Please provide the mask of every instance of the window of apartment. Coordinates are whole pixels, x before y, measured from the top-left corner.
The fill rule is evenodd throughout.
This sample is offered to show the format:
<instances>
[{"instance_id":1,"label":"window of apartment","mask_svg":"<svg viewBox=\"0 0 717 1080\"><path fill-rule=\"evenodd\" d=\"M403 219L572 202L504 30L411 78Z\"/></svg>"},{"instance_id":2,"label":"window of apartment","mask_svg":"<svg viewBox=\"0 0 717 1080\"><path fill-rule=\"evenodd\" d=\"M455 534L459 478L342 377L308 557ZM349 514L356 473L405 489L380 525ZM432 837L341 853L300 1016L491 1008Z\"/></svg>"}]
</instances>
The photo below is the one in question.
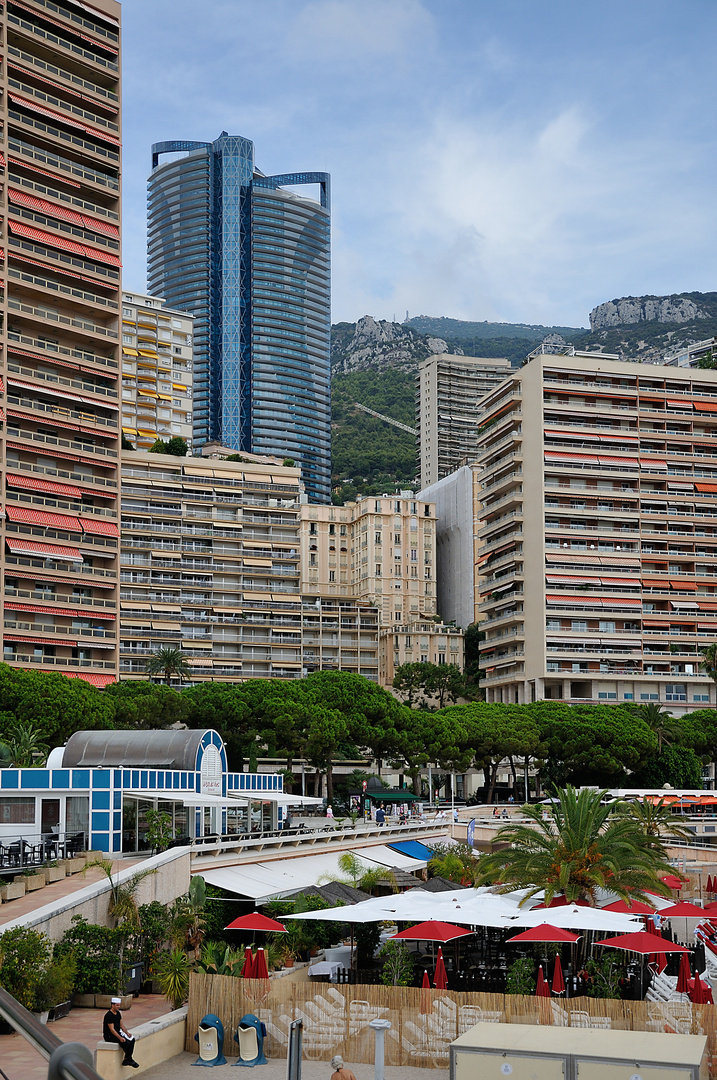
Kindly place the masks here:
<instances>
[{"instance_id":1,"label":"window of apartment","mask_svg":"<svg viewBox=\"0 0 717 1080\"><path fill-rule=\"evenodd\" d=\"M405 647L409 649L412 648L412 640L410 635L406 635L405 640Z\"/></svg>"},{"instance_id":2,"label":"window of apartment","mask_svg":"<svg viewBox=\"0 0 717 1080\"><path fill-rule=\"evenodd\" d=\"M418 552L416 548L412 548L411 551L410 557L412 562L416 562L418 558Z\"/></svg>"},{"instance_id":3,"label":"window of apartment","mask_svg":"<svg viewBox=\"0 0 717 1080\"><path fill-rule=\"evenodd\" d=\"M428 661L428 654L424 653L423 652L420 656L420 662L423 663L427 663Z\"/></svg>"},{"instance_id":4,"label":"window of apartment","mask_svg":"<svg viewBox=\"0 0 717 1080\"><path fill-rule=\"evenodd\" d=\"M411 577L416 578L418 577L418 567L416 566L411 566Z\"/></svg>"},{"instance_id":5,"label":"window of apartment","mask_svg":"<svg viewBox=\"0 0 717 1080\"><path fill-rule=\"evenodd\" d=\"M310 535L317 535L317 526L315 522L311 522L309 526L309 531Z\"/></svg>"},{"instance_id":6,"label":"window of apartment","mask_svg":"<svg viewBox=\"0 0 717 1080\"><path fill-rule=\"evenodd\" d=\"M336 524L330 523L329 526L329 535L335 535L336 530L335 525Z\"/></svg>"},{"instance_id":7,"label":"window of apartment","mask_svg":"<svg viewBox=\"0 0 717 1080\"><path fill-rule=\"evenodd\" d=\"M341 525L340 528L340 536L345 537L347 534L347 529L346 525Z\"/></svg>"},{"instance_id":8,"label":"window of apartment","mask_svg":"<svg viewBox=\"0 0 717 1080\"><path fill-rule=\"evenodd\" d=\"M380 514L381 510L381 504L380 500L376 500L374 504L375 512Z\"/></svg>"},{"instance_id":9,"label":"window of apartment","mask_svg":"<svg viewBox=\"0 0 717 1080\"><path fill-rule=\"evenodd\" d=\"M376 564L375 567L375 576L379 576L379 578L382 574L382 564Z\"/></svg>"},{"instance_id":10,"label":"window of apartment","mask_svg":"<svg viewBox=\"0 0 717 1080\"><path fill-rule=\"evenodd\" d=\"M655 701L659 700L659 695L656 693L640 693L640 701Z\"/></svg>"},{"instance_id":11,"label":"window of apartment","mask_svg":"<svg viewBox=\"0 0 717 1080\"><path fill-rule=\"evenodd\" d=\"M445 665L446 661L446 653L444 652L439 652L438 655L438 664L441 665Z\"/></svg>"},{"instance_id":12,"label":"window of apartment","mask_svg":"<svg viewBox=\"0 0 717 1080\"><path fill-rule=\"evenodd\" d=\"M424 516L430 516L430 507L427 503L424 507Z\"/></svg>"},{"instance_id":13,"label":"window of apartment","mask_svg":"<svg viewBox=\"0 0 717 1080\"><path fill-rule=\"evenodd\" d=\"M573 619L575 620L571 620L571 630L573 631L586 632L588 628L588 624L586 620L577 620Z\"/></svg>"},{"instance_id":14,"label":"window of apartment","mask_svg":"<svg viewBox=\"0 0 717 1080\"><path fill-rule=\"evenodd\" d=\"M400 513L401 511L401 502L397 500L395 503L394 507L395 513Z\"/></svg>"},{"instance_id":15,"label":"window of apartment","mask_svg":"<svg viewBox=\"0 0 717 1080\"><path fill-rule=\"evenodd\" d=\"M134 313L132 308L127 307L123 307L122 312L123 316L130 318L134 318Z\"/></svg>"},{"instance_id":16,"label":"window of apartment","mask_svg":"<svg viewBox=\"0 0 717 1080\"><path fill-rule=\"evenodd\" d=\"M317 556L314 552L310 554L310 558L309 565L312 566L316 566L317 564Z\"/></svg>"},{"instance_id":17,"label":"window of apartment","mask_svg":"<svg viewBox=\"0 0 717 1080\"><path fill-rule=\"evenodd\" d=\"M394 533L394 543L398 545L400 545L402 540L402 537L400 532L398 533Z\"/></svg>"},{"instance_id":18,"label":"window of apartment","mask_svg":"<svg viewBox=\"0 0 717 1080\"><path fill-rule=\"evenodd\" d=\"M694 693L692 700L695 702L709 702L709 693Z\"/></svg>"},{"instance_id":19,"label":"window of apartment","mask_svg":"<svg viewBox=\"0 0 717 1080\"><path fill-rule=\"evenodd\" d=\"M665 701L687 701L686 684L666 684Z\"/></svg>"},{"instance_id":20,"label":"window of apartment","mask_svg":"<svg viewBox=\"0 0 717 1080\"><path fill-rule=\"evenodd\" d=\"M395 611L394 614L394 620L397 621L401 621L402 617L402 612L400 611ZM398 643L398 639L396 639L397 641Z\"/></svg>"},{"instance_id":21,"label":"window of apartment","mask_svg":"<svg viewBox=\"0 0 717 1080\"><path fill-rule=\"evenodd\" d=\"M624 693L623 695L623 699L627 701L631 701L634 700L634 694L632 693Z\"/></svg>"},{"instance_id":22,"label":"window of apartment","mask_svg":"<svg viewBox=\"0 0 717 1080\"><path fill-rule=\"evenodd\" d=\"M617 698L617 694L614 692L598 692L598 698L604 700L614 700Z\"/></svg>"},{"instance_id":23,"label":"window of apartment","mask_svg":"<svg viewBox=\"0 0 717 1080\"><path fill-rule=\"evenodd\" d=\"M330 570L329 573L329 582L331 583L335 582L336 578L334 570Z\"/></svg>"},{"instance_id":24,"label":"window of apartment","mask_svg":"<svg viewBox=\"0 0 717 1080\"><path fill-rule=\"evenodd\" d=\"M613 621L599 621L599 631L602 633L615 633L616 629L616 623Z\"/></svg>"},{"instance_id":25,"label":"window of apartment","mask_svg":"<svg viewBox=\"0 0 717 1080\"><path fill-rule=\"evenodd\" d=\"M381 544L382 542L382 535L380 531L375 532L375 543L377 544Z\"/></svg>"}]
</instances>

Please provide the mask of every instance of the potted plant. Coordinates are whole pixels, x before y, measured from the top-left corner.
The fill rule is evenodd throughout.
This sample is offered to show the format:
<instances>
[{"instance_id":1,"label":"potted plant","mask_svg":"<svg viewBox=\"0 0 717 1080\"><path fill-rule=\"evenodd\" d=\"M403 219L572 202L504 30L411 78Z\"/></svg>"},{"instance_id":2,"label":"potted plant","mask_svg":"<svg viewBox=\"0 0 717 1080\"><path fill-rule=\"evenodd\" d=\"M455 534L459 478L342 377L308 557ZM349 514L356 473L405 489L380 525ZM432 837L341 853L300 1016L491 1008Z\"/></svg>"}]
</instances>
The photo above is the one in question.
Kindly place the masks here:
<instances>
[{"instance_id":1,"label":"potted plant","mask_svg":"<svg viewBox=\"0 0 717 1080\"><path fill-rule=\"evenodd\" d=\"M35 988L33 1011L40 1014L40 1022L45 1023L61 1018L69 1014L76 970L76 962L73 954L67 952L65 955L51 962L41 972Z\"/></svg>"},{"instance_id":2,"label":"potted plant","mask_svg":"<svg viewBox=\"0 0 717 1080\"><path fill-rule=\"evenodd\" d=\"M186 953L180 949L173 949L162 954L157 964L157 978L161 993L171 1002L174 1009L179 1009L187 999L189 984L189 959Z\"/></svg>"}]
</instances>

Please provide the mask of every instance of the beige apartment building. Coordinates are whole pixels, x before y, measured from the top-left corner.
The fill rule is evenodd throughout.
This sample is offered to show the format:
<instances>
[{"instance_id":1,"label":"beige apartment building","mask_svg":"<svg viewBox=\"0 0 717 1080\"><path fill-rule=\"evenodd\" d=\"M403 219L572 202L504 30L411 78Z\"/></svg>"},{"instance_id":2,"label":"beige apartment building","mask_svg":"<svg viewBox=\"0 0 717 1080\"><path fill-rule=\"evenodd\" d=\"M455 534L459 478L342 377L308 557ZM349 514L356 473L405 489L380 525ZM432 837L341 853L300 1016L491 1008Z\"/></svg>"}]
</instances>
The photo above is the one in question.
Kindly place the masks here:
<instances>
[{"instance_id":1,"label":"beige apartment building","mask_svg":"<svg viewBox=\"0 0 717 1080\"><path fill-rule=\"evenodd\" d=\"M716 704L715 685L700 669L701 649L717 640L717 371L626 363L611 356L541 347L525 365L480 402L489 425L479 439L484 524L479 555L479 588L486 638L481 652L488 701L528 701L546 698L597 702L660 702L677 713Z\"/></svg>"},{"instance_id":2,"label":"beige apartment building","mask_svg":"<svg viewBox=\"0 0 717 1080\"><path fill-rule=\"evenodd\" d=\"M139 293L124 292L122 296L122 430L127 440L140 450L148 450L157 439L168 441L175 437L183 438L191 450L192 444L193 315L167 308L162 299Z\"/></svg>"},{"instance_id":3,"label":"beige apartment building","mask_svg":"<svg viewBox=\"0 0 717 1080\"><path fill-rule=\"evenodd\" d=\"M124 451L122 457L121 624L121 678L146 678L147 659L160 647L180 647L192 671L191 683L207 680L240 681L252 678L294 678L302 676L302 599L299 586L299 501L303 490L298 469L243 453L241 461L222 460L216 446L211 446L211 457L179 457L138 451Z\"/></svg>"},{"instance_id":4,"label":"beige apartment building","mask_svg":"<svg viewBox=\"0 0 717 1080\"><path fill-rule=\"evenodd\" d=\"M510 362L503 358L485 358L447 354L435 354L420 361L416 381L416 427L418 431L418 471L421 489L428 487L454 471L467 458L474 456L480 417L479 400L493 387L504 379L510 372Z\"/></svg>"},{"instance_id":5,"label":"beige apartment building","mask_svg":"<svg viewBox=\"0 0 717 1080\"><path fill-rule=\"evenodd\" d=\"M361 675L375 682L379 681L379 614L377 608L368 602L352 598L330 598L318 595L302 595L302 628L303 670L306 675L318 670L339 670Z\"/></svg>"},{"instance_id":6,"label":"beige apartment building","mask_svg":"<svg viewBox=\"0 0 717 1080\"><path fill-rule=\"evenodd\" d=\"M11 665L78 677L101 687L114 680L117 670L120 314L121 298L121 220L120 3L94 0L92 6L75 0L27 0L6 3L0 11L0 33L5 46L0 81L5 139L0 167L3 212L0 254L6 265L0 288L0 465L4 495L2 551L3 589L3 659Z\"/></svg>"},{"instance_id":7,"label":"beige apartment building","mask_svg":"<svg viewBox=\"0 0 717 1080\"><path fill-rule=\"evenodd\" d=\"M382 685L391 686L396 667L405 662L425 660L434 663L456 663L462 668L464 663L463 632L436 622L435 565L436 514L434 504L420 500L409 490L392 496L365 497L338 507L303 504L301 508L301 567L302 593L368 604L377 612L381 632L379 680Z\"/></svg>"}]
</instances>

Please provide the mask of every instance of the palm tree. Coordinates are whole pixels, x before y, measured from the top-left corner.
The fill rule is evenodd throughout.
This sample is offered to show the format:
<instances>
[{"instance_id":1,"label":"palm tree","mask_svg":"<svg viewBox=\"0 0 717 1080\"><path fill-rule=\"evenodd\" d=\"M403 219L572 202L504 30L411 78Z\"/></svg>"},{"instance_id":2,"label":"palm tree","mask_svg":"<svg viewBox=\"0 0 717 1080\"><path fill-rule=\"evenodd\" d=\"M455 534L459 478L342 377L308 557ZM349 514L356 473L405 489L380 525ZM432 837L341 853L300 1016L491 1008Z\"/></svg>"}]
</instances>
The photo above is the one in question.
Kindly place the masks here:
<instances>
[{"instance_id":1,"label":"palm tree","mask_svg":"<svg viewBox=\"0 0 717 1080\"><path fill-rule=\"evenodd\" d=\"M646 890L667 896L669 891L659 878L672 871L661 843L654 837L649 837L634 817L626 813L623 804L617 802L602 804L607 792L568 787L555 791L555 803L523 806L523 816L530 818L530 824L511 824L498 831L494 842L510 845L481 859L481 879L497 881L505 892L515 888L526 888L525 900L544 889L546 905L560 893L570 902L585 900L595 906L598 889L607 889L622 899L645 899Z\"/></svg>"},{"instance_id":2,"label":"palm tree","mask_svg":"<svg viewBox=\"0 0 717 1080\"><path fill-rule=\"evenodd\" d=\"M322 879L326 881L342 881L351 885L355 888L373 895L375 890L382 886L389 886L394 893L398 891L395 875L390 869L382 867L371 868L367 864L362 862L354 852L346 851L339 856L338 863L339 869L349 878L348 882L341 878L329 877Z\"/></svg>"},{"instance_id":3,"label":"palm tree","mask_svg":"<svg viewBox=\"0 0 717 1080\"><path fill-rule=\"evenodd\" d=\"M99 868L106 876L110 886L110 892L108 906L108 915L114 922L120 937L118 962L120 989L124 987L124 955L128 938L140 931L139 911L136 896L139 885L144 879L157 873L156 868L147 868L136 871L125 881L120 881L119 873L113 877L113 860L99 857L86 864L85 871L93 867Z\"/></svg>"},{"instance_id":4,"label":"palm tree","mask_svg":"<svg viewBox=\"0 0 717 1080\"><path fill-rule=\"evenodd\" d=\"M467 885L474 885L479 875L479 861L467 844L457 844L449 849L444 849L442 845L428 862L428 869L433 876L440 877L456 883Z\"/></svg>"},{"instance_id":5,"label":"palm tree","mask_svg":"<svg viewBox=\"0 0 717 1080\"><path fill-rule=\"evenodd\" d=\"M147 663L147 672L150 676L159 674L163 675L167 686L171 686L171 679L174 674L181 680L191 675L191 670L180 647L167 647L157 649L151 656Z\"/></svg>"},{"instance_id":6,"label":"palm tree","mask_svg":"<svg viewBox=\"0 0 717 1080\"><path fill-rule=\"evenodd\" d=\"M679 821L666 803L663 798L656 802L645 799L638 803L629 803L625 805L625 812L634 818L643 832L660 847L663 840L676 839L674 840L694 839L694 834Z\"/></svg>"},{"instance_id":7,"label":"palm tree","mask_svg":"<svg viewBox=\"0 0 717 1080\"><path fill-rule=\"evenodd\" d=\"M175 902L173 916L173 935L175 944L188 947L194 954L195 960L200 960L207 921L205 915L205 910L207 898L205 879L200 875L196 875L191 878L188 893Z\"/></svg>"},{"instance_id":8,"label":"palm tree","mask_svg":"<svg viewBox=\"0 0 717 1080\"><path fill-rule=\"evenodd\" d=\"M678 721L673 717L671 713L658 703L653 702L634 706L633 710L658 738L658 754L662 753L663 745L668 747L682 740L682 729Z\"/></svg>"},{"instance_id":9,"label":"palm tree","mask_svg":"<svg viewBox=\"0 0 717 1080\"><path fill-rule=\"evenodd\" d=\"M43 766L50 748L41 738L42 732L40 727L32 723L25 723L15 720L3 735L1 740L0 757L3 764L19 767Z\"/></svg>"},{"instance_id":10,"label":"palm tree","mask_svg":"<svg viewBox=\"0 0 717 1080\"><path fill-rule=\"evenodd\" d=\"M704 659L700 662L700 668L703 669L710 678L717 682L717 642L704 647L700 650Z\"/></svg>"}]
</instances>

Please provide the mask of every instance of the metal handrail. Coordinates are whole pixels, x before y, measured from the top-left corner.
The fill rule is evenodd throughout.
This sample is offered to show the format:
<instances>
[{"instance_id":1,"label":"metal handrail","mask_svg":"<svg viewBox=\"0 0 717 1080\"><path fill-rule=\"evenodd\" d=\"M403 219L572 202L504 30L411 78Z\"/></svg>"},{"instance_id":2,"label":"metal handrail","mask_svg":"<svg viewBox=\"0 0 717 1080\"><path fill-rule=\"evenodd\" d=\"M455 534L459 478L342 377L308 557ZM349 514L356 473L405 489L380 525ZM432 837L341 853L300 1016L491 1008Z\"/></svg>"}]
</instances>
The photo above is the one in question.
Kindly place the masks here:
<instances>
[{"instance_id":1,"label":"metal handrail","mask_svg":"<svg viewBox=\"0 0 717 1080\"><path fill-rule=\"evenodd\" d=\"M13 1026L48 1062L48 1080L102 1080L93 1066L92 1052L84 1044L77 1042L64 1043L44 1026L4 988L0 987L0 1016Z\"/></svg>"}]
</instances>

